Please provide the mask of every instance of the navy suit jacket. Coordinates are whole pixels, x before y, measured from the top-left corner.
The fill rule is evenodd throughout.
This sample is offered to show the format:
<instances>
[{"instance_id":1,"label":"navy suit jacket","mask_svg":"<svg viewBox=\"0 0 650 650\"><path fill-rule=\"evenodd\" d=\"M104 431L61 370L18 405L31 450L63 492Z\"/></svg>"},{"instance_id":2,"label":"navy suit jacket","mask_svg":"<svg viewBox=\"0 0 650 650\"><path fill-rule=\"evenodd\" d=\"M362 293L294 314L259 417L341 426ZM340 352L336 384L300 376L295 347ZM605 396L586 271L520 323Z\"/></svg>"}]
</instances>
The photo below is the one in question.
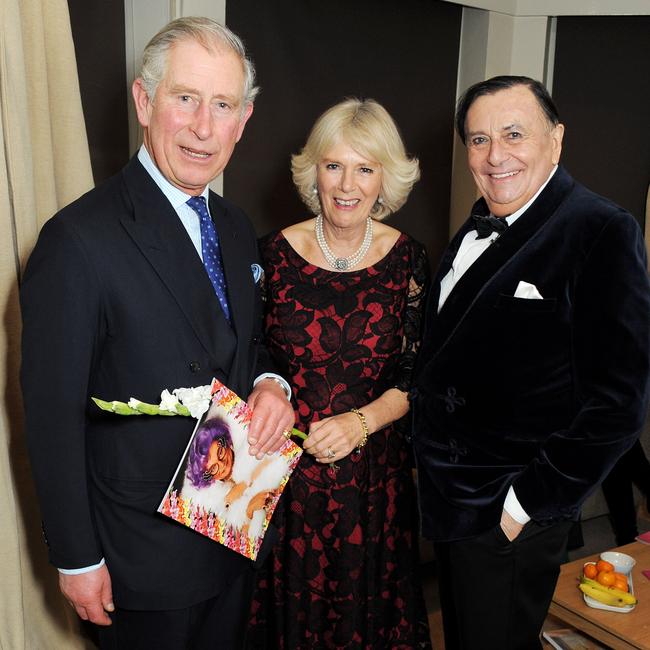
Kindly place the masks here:
<instances>
[{"instance_id":1,"label":"navy suit jacket","mask_svg":"<svg viewBox=\"0 0 650 650\"><path fill-rule=\"evenodd\" d=\"M474 536L498 525L506 493L511 484L525 512L542 525L578 517L581 505L639 433L647 410L650 345L650 294L643 237L636 221L628 212L577 184L561 166L532 205L496 240L462 276L437 314L440 281L447 273L463 238L473 227L470 219L460 230L444 255L430 296L414 396L414 437L424 534L436 540L446 541ZM525 299L513 297L519 281L535 284L544 299ZM489 214L483 198L474 205L473 214Z\"/></svg>"},{"instance_id":2,"label":"navy suit jacket","mask_svg":"<svg viewBox=\"0 0 650 650\"><path fill-rule=\"evenodd\" d=\"M260 296L250 266L258 261L255 232L246 216L232 204L210 192L210 207L220 239L233 325L228 326L201 261L176 212L135 157L120 173L62 210L45 224L26 268L20 292L24 325L21 378L25 405L27 435L51 562L60 569L88 566L105 557L111 575L116 605L134 609L175 609L199 602L216 594L251 563L247 559L155 512L183 453L196 421L182 417L119 416L102 412L91 403L90 396L127 401L131 396L157 404L161 390L202 385L217 377L246 399L255 375L272 368L260 340L261 318Z\"/></svg>"}]
</instances>

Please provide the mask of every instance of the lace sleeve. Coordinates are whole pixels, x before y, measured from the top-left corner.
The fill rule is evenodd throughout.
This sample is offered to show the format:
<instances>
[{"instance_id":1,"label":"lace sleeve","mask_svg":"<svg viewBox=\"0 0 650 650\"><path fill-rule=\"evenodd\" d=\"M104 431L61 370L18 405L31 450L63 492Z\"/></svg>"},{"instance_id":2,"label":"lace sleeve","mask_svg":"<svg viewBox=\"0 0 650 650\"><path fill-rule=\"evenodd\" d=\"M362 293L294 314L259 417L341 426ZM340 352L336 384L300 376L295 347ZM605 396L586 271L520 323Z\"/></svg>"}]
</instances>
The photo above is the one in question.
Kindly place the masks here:
<instances>
[{"instance_id":1,"label":"lace sleeve","mask_svg":"<svg viewBox=\"0 0 650 650\"><path fill-rule=\"evenodd\" d=\"M267 306L268 298L268 290L266 282L266 274L263 268L262 269L259 281L260 293L261 299L264 306L264 312L266 313L268 305Z\"/></svg>"},{"instance_id":2,"label":"lace sleeve","mask_svg":"<svg viewBox=\"0 0 650 650\"><path fill-rule=\"evenodd\" d=\"M405 392L410 391L416 357L421 343L422 327L426 295L430 282L430 269L425 247L414 241L411 262L411 274L407 302L404 315L404 333L400 358L398 362L394 387Z\"/></svg>"}]
</instances>

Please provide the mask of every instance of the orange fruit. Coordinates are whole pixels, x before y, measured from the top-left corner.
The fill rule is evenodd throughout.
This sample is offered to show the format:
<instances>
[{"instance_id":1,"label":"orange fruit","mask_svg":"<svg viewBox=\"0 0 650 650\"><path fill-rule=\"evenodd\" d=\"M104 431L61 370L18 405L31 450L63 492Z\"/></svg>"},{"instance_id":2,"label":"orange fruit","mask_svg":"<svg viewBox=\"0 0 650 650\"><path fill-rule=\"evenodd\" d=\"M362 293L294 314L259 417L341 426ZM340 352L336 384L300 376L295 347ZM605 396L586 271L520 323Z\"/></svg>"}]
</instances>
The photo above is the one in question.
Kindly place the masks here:
<instances>
[{"instance_id":1,"label":"orange fruit","mask_svg":"<svg viewBox=\"0 0 650 650\"><path fill-rule=\"evenodd\" d=\"M613 586L615 580L614 573L610 571L600 571L595 579L601 584L607 586Z\"/></svg>"},{"instance_id":2,"label":"orange fruit","mask_svg":"<svg viewBox=\"0 0 650 650\"><path fill-rule=\"evenodd\" d=\"M591 579L595 579L598 573L595 563L586 563L583 568L583 573L585 577Z\"/></svg>"},{"instance_id":3,"label":"orange fruit","mask_svg":"<svg viewBox=\"0 0 650 650\"><path fill-rule=\"evenodd\" d=\"M613 572L614 570L614 566L610 563L606 561L601 559L596 563L596 567L599 573L602 572Z\"/></svg>"},{"instance_id":4,"label":"orange fruit","mask_svg":"<svg viewBox=\"0 0 650 650\"><path fill-rule=\"evenodd\" d=\"M621 591L628 592L629 590L627 579L623 576L619 577L621 578L616 577L612 586L616 589Z\"/></svg>"}]
</instances>

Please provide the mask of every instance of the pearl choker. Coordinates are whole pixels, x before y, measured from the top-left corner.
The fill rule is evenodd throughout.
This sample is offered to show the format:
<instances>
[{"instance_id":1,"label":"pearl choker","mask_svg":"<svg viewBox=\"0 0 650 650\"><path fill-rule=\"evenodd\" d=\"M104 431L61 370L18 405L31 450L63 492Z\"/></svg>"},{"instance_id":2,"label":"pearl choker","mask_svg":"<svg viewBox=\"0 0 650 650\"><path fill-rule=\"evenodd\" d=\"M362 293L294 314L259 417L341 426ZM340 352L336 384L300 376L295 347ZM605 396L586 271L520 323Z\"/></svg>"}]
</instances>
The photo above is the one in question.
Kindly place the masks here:
<instances>
[{"instance_id":1,"label":"pearl choker","mask_svg":"<svg viewBox=\"0 0 650 650\"><path fill-rule=\"evenodd\" d=\"M338 271L347 271L352 269L364 258L368 251L372 242L373 237L372 218L368 215L366 223L366 229L364 238L358 250L349 257L337 257L332 251L326 241L323 230L323 220L322 215L318 214L316 218L315 223L315 234L317 242L325 258L331 267Z\"/></svg>"}]
</instances>

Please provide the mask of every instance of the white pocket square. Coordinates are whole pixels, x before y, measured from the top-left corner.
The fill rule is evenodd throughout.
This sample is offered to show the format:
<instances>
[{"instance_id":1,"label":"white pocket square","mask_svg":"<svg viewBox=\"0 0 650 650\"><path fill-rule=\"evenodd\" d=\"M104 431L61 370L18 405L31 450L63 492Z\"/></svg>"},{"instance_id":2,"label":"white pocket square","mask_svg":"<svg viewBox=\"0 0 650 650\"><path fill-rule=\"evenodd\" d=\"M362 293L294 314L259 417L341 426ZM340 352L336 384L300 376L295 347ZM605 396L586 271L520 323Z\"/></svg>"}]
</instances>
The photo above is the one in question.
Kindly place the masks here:
<instances>
[{"instance_id":1,"label":"white pocket square","mask_svg":"<svg viewBox=\"0 0 650 650\"><path fill-rule=\"evenodd\" d=\"M514 297L528 299L543 299L543 297L540 293L535 285L524 281L520 281L518 285L514 294Z\"/></svg>"}]
</instances>

